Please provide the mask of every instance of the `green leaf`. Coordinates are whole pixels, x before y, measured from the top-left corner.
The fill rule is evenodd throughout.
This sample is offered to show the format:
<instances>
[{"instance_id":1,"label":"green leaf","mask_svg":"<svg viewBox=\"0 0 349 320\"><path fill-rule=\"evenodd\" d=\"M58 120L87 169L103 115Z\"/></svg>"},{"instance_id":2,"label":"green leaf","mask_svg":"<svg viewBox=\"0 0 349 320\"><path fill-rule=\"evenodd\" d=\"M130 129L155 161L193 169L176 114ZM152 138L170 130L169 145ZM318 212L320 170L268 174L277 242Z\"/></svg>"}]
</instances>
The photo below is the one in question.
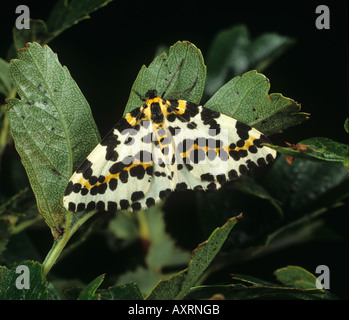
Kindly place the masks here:
<instances>
[{"instance_id":1,"label":"green leaf","mask_svg":"<svg viewBox=\"0 0 349 320\"><path fill-rule=\"evenodd\" d=\"M262 74L252 71L244 73L241 77L235 77L217 91L213 97L204 106L227 115L256 128L266 135L276 134L280 131L296 125L308 119L308 114L300 112L300 105L293 100L285 97L279 93L275 93L269 94L270 84L269 80Z\"/></svg>"},{"instance_id":2,"label":"green leaf","mask_svg":"<svg viewBox=\"0 0 349 320\"><path fill-rule=\"evenodd\" d=\"M108 225L109 229L116 238L121 239L125 241L134 241L139 235L136 223L135 222L134 215L130 217L130 213L125 211L120 211L110 222Z\"/></svg>"},{"instance_id":3,"label":"green leaf","mask_svg":"<svg viewBox=\"0 0 349 320\"><path fill-rule=\"evenodd\" d=\"M100 275L86 286L80 293L78 299L79 300L100 300L100 294L96 294L96 291L104 280L105 275Z\"/></svg>"},{"instance_id":4,"label":"green leaf","mask_svg":"<svg viewBox=\"0 0 349 320\"><path fill-rule=\"evenodd\" d=\"M144 300L144 298L137 284L135 283L131 283L123 285L110 287L110 288L98 291L101 297L101 300Z\"/></svg>"},{"instance_id":5,"label":"green leaf","mask_svg":"<svg viewBox=\"0 0 349 320\"><path fill-rule=\"evenodd\" d=\"M11 78L21 99L12 99L8 101L7 108L11 131L16 147L26 171L37 201L38 209L49 226L54 230L60 230L65 212L62 203L62 198L69 179L72 173L98 143L100 138L88 104L66 67L62 67L57 57L48 46L41 47L37 42L29 45L26 49L19 51L19 58L12 61L10 65Z\"/></svg>"},{"instance_id":6,"label":"green leaf","mask_svg":"<svg viewBox=\"0 0 349 320\"><path fill-rule=\"evenodd\" d=\"M179 98L199 104L203 93L206 75L206 69L201 52L192 43L185 41L179 41L170 47L168 55L164 52L154 59L154 61L147 67L143 65L137 76L136 80L133 84L130 96L123 114L125 114L140 106L143 103L134 91L138 92L143 98L148 90L156 90L161 95L166 91L165 97L170 97Z\"/></svg>"},{"instance_id":7,"label":"green leaf","mask_svg":"<svg viewBox=\"0 0 349 320\"><path fill-rule=\"evenodd\" d=\"M263 179L263 185L268 191L270 195L281 202L284 212L292 212L293 218L296 213L310 213L320 209L335 205L349 195L349 175L346 169L341 163L320 161L317 162L300 158L296 159L290 166L287 162L284 155L280 155Z\"/></svg>"},{"instance_id":8,"label":"green leaf","mask_svg":"<svg viewBox=\"0 0 349 320\"><path fill-rule=\"evenodd\" d=\"M268 145L279 152L287 155L293 157L305 158L311 160L318 160L334 162L342 162L345 166L349 167L349 145L340 143L324 137L314 137L299 142L296 146L290 147L284 147Z\"/></svg>"},{"instance_id":9,"label":"green leaf","mask_svg":"<svg viewBox=\"0 0 349 320\"><path fill-rule=\"evenodd\" d=\"M148 267L157 271L167 267L186 265L190 259L190 253L177 247L175 241L166 231L166 227L164 217L164 213L161 209L161 205L148 209L145 216L146 216L149 232L150 247L149 248L145 260Z\"/></svg>"},{"instance_id":10,"label":"green leaf","mask_svg":"<svg viewBox=\"0 0 349 320\"><path fill-rule=\"evenodd\" d=\"M185 298L188 299L211 299L219 295L221 298L235 300L249 300L272 299L280 300L285 299L315 300L326 299L338 299L335 295L327 291L317 289L314 285L316 279L311 273L300 267L295 266L279 269L274 273L278 275L278 279L283 284L278 284L271 282L262 280L252 276L239 274L233 276L234 284L224 285L209 285L193 287Z\"/></svg>"},{"instance_id":11,"label":"green leaf","mask_svg":"<svg viewBox=\"0 0 349 320\"><path fill-rule=\"evenodd\" d=\"M349 133L349 119L348 117L345 121L344 126L345 131L348 133Z\"/></svg>"},{"instance_id":12,"label":"green leaf","mask_svg":"<svg viewBox=\"0 0 349 320\"><path fill-rule=\"evenodd\" d=\"M266 286L273 287L280 287L282 286L271 282L260 279L259 278L248 275L240 274L233 274L232 277L233 280L239 282L243 283L245 285L263 286L268 287Z\"/></svg>"},{"instance_id":13,"label":"green leaf","mask_svg":"<svg viewBox=\"0 0 349 320\"><path fill-rule=\"evenodd\" d=\"M237 190L256 197L270 201L270 202L275 208L280 215L282 215L283 214L282 209L280 205L277 200L270 195L266 189L255 181L251 176L245 174L244 178L241 179L241 183L240 183L235 186L235 190Z\"/></svg>"},{"instance_id":14,"label":"green leaf","mask_svg":"<svg viewBox=\"0 0 349 320\"><path fill-rule=\"evenodd\" d=\"M16 49L24 48L27 42L37 42L43 45L48 43L65 30L82 20L89 18L89 13L91 13L106 5L113 0L89 0L83 1L75 0L71 1L63 0L58 0L50 13L47 23L45 21L37 19L30 19L30 29L19 29L15 27L13 29L13 38L14 42L8 53L8 59L11 59L16 56Z\"/></svg>"},{"instance_id":15,"label":"green leaf","mask_svg":"<svg viewBox=\"0 0 349 320\"><path fill-rule=\"evenodd\" d=\"M19 29L14 26L13 31L14 48L19 49L25 47L26 43L35 41L39 43L44 44L48 42L53 36L48 32L46 24L43 20L38 20L30 19L30 29Z\"/></svg>"},{"instance_id":16,"label":"green leaf","mask_svg":"<svg viewBox=\"0 0 349 320\"><path fill-rule=\"evenodd\" d=\"M283 284L287 286L302 289L317 289L316 283L317 279L315 276L305 269L298 266L288 266L283 268L277 269L274 273L278 280Z\"/></svg>"},{"instance_id":17,"label":"green leaf","mask_svg":"<svg viewBox=\"0 0 349 320\"><path fill-rule=\"evenodd\" d=\"M326 225L324 219L318 219L318 217L324 213L327 209L319 209L319 210L303 216L296 220L286 223L268 235L264 247L271 251L274 249L280 250L282 248L288 247L309 241L339 241L343 239Z\"/></svg>"},{"instance_id":18,"label":"green leaf","mask_svg":"<svg viewBox=\"0 0 349 320\"><path fill-rule=\"evenodd\" d=\"M9 76L9 71L10 73L9 67L9 63L1 58L0 59L0 94L2 94L6 97L9 95L12 88L12 85Z\"/></svg>"},{"instance_id":19,"label":"green leaf","mask_svg":"<svg viewBox=\"0 0 349 320\"><path fill-rule=\"evenodd\" d=\"M56 4L51 12L47 21L47 27L51 34L57 35L73 25L78 23L80 21L89 18L89 14L108 4L111 0L87 0L83 1L77 0L57 0Z\"/></svg>"},{"instance_id":20,"label":"green leaf","mask_svg":"<svg viewBox=\"0 0 349 320\"><path fill-rule=\"evenodd\" d=\"M0 219L0 256L4 250L5 251L7 243L9 242L9 224L6 220L2 219Z\"/></svg>"},{"instance_id":21,"label":"green leaf","mask_svg":"<svg viewBox=\"0 0 349 320\"><path fill-rule=\"evenodd\" d=\"M137 283L139 289L142 294L147 295L152 289L156 283L162 279L164 275L151 268L147 268L139 266L134 270L130 271L123 274L119 277L117 283L117 287L131 283Z\"/></svg>"},{"instance_id":22,"label":"green leaf","mask_svg":"<svg viewBox=\"0 0 349 320\"><path fill-rule=\"evenodd\" d=\"M216 92L225 82L228 77L240 75L250 69L256 69L260 72L264 69L294 43L294 39L274 33L267 33L263 34L254 40L251 40L247 27L243 25L238 25L222 31L217 34L209 50L207 59L208 73L206 87L206 93L210 96Z\"/></svg>"},{"instance_id":23,"label":"green leaf","mask_svg":"<svg viewBox=\"0 0 349 320\"><path fill-rule=\"evenodd\" d=\"M251 285L253 286L235 285L215 285L199 286L192 288L186 298L187 300L211 299L218 295L227 300L288 300L292 299L303 300L336 299L334 296L323 293L318 290L303 290L290 287L282 287L274 284L273 286Z\"/></svg>"},{"instance_id":24,"label":"green leaf","mask_svg":"<svg viewBox=\"0 0 349 320\"><path fill-rule=\"evenodd\" d=\"M26 261L9 269L5 267L0 267L0 300L48 300L48 292L46 288L46 282L42 276L42 271L40 263L32 261ZM16 285L16 280L22 284L28 280L29 288L30 289L22 288L18 289ZM18 274L16 271L19 265L23 265L28 267L28 271L18 270ZM29 272L27 280L22 280L26 272Z\"/></svg>"},{"instance_id":25,"label":"green leaf","mask_svg":"<svg viewBox=\"0 0 349 320\"><path fill-rule=\"evenodd\" d=\"M212 261L219 251L234 226L241 217L239 216L228 220L222 227L215 229L207 241L201 244L193 251L191 260L187 268L180 272L170 277L169 279L161 280L148 296L147 299L151 300L164 299L182 299L189 293L190 289L196 285Z\"/></svg>"},{"instance_id":26,"label":"green leaf","mask_svg":"<svg viewBox=\"0 0 349 320\"><path fill-rule=\"evenodd\" d=\"M166 231L166 227L164 219L164 214L161 208L162 204L150 208L145 212L141 211L136 213L137 221L134 214L120 212L113 221L111 226L112 230L117 236L129 241L137 237L146 243L147 249L144 260L147 267L139 267L120 276L117 282L118 285L132 282L136 282L143 294L147 295L159 280L168 276L168 274L163 274L163 269L167 267L172 268L187 264L190 259L190 253L181 249L176 246L175 242ZM125 227L125 232L119 229ZM147 231L142 234L141 229ZM115 226L122 222L121 226ZM122 218L119 218L120 214Z\"/></svg>"}]
</instances>

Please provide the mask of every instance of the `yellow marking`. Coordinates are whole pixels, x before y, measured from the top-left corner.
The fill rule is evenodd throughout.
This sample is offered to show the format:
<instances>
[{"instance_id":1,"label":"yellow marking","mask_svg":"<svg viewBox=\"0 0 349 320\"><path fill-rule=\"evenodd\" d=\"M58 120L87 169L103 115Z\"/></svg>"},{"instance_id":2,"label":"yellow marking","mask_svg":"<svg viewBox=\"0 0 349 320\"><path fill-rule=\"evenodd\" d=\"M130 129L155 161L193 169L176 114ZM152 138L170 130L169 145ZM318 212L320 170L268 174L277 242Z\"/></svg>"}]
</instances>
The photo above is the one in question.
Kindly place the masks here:
<instances>
[{"instance_id":1,"label":"yellow marking","mask_svg":"<svg viewBox=\"0 0 349 320\"><path fill-rule=\"evenodd\" d=\"M151 112L150 108L152 103L158 103L165 118L166 117L172 113L176 113L181 115L185 113L186 109L186 106L187 102L183 100L176 100L178 101L178 105L177 110L174 110L170 112L169 113L168 108L171 104L169 100L165 100L158 96L151 99L146 100L145 105L147 106L146 111L143 106L142 110L145 114L145 118L149 120L151 116ZM128 119L127 120L130 122Z\"/></svg>"},{"instance_id":2,"label":"yellow marking","mask_svg":"<svg viewBox=\"0 0 349 320\"><path fill-rule=\"evenodd\" d=\"M144 114L144 116L143 120L145 120L149 121L151 118L151 111L149 106L146 108L145 109L142 105L141 110L141 112L145 113Z\"/></svg>"},{"instance_id":3,"label":"yellow marking","mask_svg":"<svg viewBox=\"0 0 349 320\"><path fill-rule=\"evenodd\" d=\"M134 117L129 113L127 114L126 114L125 118L130 125L133 125L133 122L136 121L136 118Z\"/></svg>"},{"instance_id":4,"label":"yellow marking","mask_svg":"<svg viewBox=\"0 0 349 320\"><path fill-rule=\"evenodd\" d=\"M254 142L255 138L250 136L248 140L245 141L245 145L242 147L233 149L231 149L236 151L243 150L248 150L248 149L252 144L253 146L253 140Z\"/></svg>"},{"instance_id":5,"label":"yellow marking","mask_svg":"<svg viewBox=\"0 0 349 320\"><path fill-rule=\"evenodd\" d=\"M217 155L218 153L220 148L210 148L207 146L201 147L196 144L193 144L190 149L184 152L182 152L182 156L183 158L187 157L187 155L188 153L190 157L190 153L194 150L201 149L205 151L206 152L210 150L216 150Z\"/></svg>"},{"instance_id":6,"label":"yellow marking","mask_svg":"<svg viewBox=\"0 0 349 320\"><path fill-rule=\"evenodd\" d=\"M110 180L114 178L117 179L118 179L120 174L122 171L121 172L114 174L110 174L106 176L103 182L96 181L98 182L96 184L92 185L88 182L88 180L81 178L79 181L79 182L82 186L82 188L91 189L91 187L98 186L105 183L109 183ZM144 163L136 159L135 162L126 167L123 168L123 170L129 171L134 167L138 165L142 165L145 170L152 165L151 162L147 163Z\"/></svg>"},{"instance_id":7,"label":"yellow marking","mask_svg":"<svg viewBox=\"0 0 349 320\"><path fill-rule=\"evenodd\" d=\"M160 148L160 150L161 150L166 147L170 148L169 145L169 143L165 144L164 145L161 141L162 138L168 138L167 130L166 132L165 130L165 134L161 136L158 135L158 131L160 130L155 130L155 132L156 138L159 144ZM157 128L157 129L161 129L162 128L162 124L160 124ZM168 153L168 155L163 155L167 158L169 155L171 153Z\"/></svg>"},{"instance_id":8,"label":"yellow marking","mask_svg":"<svg viewBox=\"0 0 349 320\"><path fill-rule=\"evenodd\" d=\"M229 154L229 147L225 145L224 146L223 144L222 149Z\"/></svg>"},{"instance_id":9,"label":"yellow marking","mask_svg":"<svg viewBox=\"0 0 349 320\"><path fill-rule=\"evenodd\" d=\"M206 152L210 150L215 150L217 154L218 155L221 149L222 149L229 154L229 151L233 150L237 151L242 150L248 150L248 149L252 144L253 146L253 141L257 138L251 137L249 137L249 139L245 141L245 143L243 147L237 147L234 149L229 148L228 146L224 145L220 148L211 148L207 146L201 147L200 148L197 144L193 144L190 149L186 151L181 153L183 158L187 157L194 150L201 149L205 151Z\"/></svg>"},{"instance_id":10,"label":"yellow marking","mask_svg":"<svg viewBox=\"0 0 349 320\"><path fill-rule=\"evenodd\" d=\"M161 98L157 96L157 97L152 98L154 99L148 99L147 98L146 103L149 108L152 103L157 103L161 102L162 99Z\"/></svg>"},{"instance_id":11,"label":"yellow marking","mask_svg":"<svg viewBox=\"0 0 349 320\"><path fill-rule=\"evenodd\" d=\"M182 100L178 100L178 109L177 113L181 114L181 115L185 113L186 109L186 101Z\"/></svg>"}]
</instances>

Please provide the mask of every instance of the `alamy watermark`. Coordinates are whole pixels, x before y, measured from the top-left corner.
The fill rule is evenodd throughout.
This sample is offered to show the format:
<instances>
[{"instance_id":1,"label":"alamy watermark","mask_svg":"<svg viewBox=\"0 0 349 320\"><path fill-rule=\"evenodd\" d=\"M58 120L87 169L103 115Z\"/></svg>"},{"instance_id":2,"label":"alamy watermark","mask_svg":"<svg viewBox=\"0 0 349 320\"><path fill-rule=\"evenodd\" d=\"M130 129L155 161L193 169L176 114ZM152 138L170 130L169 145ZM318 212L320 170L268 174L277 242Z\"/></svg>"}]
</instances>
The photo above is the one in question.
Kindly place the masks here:
<instances>
[{"instance_id":1,"label":"alamy watermark","mask_svg":"<svg viewBox=\"0 0 349 320\"><path fill-rule=\"evenodd\" d=\"M28 266L24 265L18 265L16 269L16 273L21 275L19 275L16 279L16 283L15 281L16 288L20 290L25 289L30 289L30 271Z\"/></svg>"},{"instance_id":2,"label":"alamy watermark","mask_svg":"<svg viewBox=\"0 0 349 320\"><path fill-rule=\"evenodd\" d=\"M318 265L315 271L316 274L321 274L317 277L316 282L316 287L319 289L330 289L330 271L328 266L324 265Z\"/></svg>"},{"instance_id":3,"label":"alamy watermark","mask_svg":"<svg viewBox=\"0 0 349 320\"><path fill-rule=\"evenodd\" d=\"M15 25L17 29L30 29L30 11L28 6L24 5L20 5L16 7L16 14L20 14L17 18L15 24Z\"/></svg>"},{"instance_id":4,"label":"alamy watermark","mask_svg":"<svg viewBox=\"0 0 349 320\"><path fill-rule=\"evenodd\" d=\"M330 11L327 5L320 5L316 7L315 13L319 15L318 16L315 21L315 25L317 29L321 30L324 29L330 29Z\"/></svg>"}]
</instances>

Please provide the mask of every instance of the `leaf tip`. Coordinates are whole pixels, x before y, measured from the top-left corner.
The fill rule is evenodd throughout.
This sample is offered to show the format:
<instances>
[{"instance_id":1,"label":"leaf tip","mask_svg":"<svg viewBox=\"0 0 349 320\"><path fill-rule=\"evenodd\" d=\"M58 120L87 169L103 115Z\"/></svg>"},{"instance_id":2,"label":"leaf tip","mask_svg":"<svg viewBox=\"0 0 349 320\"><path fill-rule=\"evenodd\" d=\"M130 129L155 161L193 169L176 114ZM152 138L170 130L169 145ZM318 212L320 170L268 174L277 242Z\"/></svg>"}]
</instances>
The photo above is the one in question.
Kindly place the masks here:
<instances>
[{"instance_id":1,"label":"leaf tip","mask_svg":"<svg viewBox=\"0 0 349 320\"><path fill-rule=\"evenodd\" d=\"M243 217L243 213L240 213L238 216L231 218L227 221L229 221L235 218L237 220L241 220Z\"/></svg>"}]
</instances>

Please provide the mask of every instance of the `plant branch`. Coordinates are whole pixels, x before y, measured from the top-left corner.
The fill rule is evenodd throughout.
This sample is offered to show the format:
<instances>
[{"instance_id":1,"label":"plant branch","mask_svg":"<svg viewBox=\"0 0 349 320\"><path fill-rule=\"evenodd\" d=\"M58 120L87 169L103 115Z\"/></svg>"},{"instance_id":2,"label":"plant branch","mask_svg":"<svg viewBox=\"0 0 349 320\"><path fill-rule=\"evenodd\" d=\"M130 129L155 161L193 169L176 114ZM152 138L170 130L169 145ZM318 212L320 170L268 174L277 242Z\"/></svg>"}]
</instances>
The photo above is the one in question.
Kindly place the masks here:
<instances>
[{"instance_id":1,"label":"plant branch","mask_svg":"<svg viewBox=\"0 0 349 320\"><path fill-rule=\"evenodd\" d=\"M51 249L47 255L42 265L42 274L44 279L55 263L61 253L72 236L79 228L80 226L96 213L96 211L90 211L84 215L79 219L73 222L71 215L73 213L69 212L67 213L64 233L62 237L55 240Z\"/></svg>"}]
</instances>

